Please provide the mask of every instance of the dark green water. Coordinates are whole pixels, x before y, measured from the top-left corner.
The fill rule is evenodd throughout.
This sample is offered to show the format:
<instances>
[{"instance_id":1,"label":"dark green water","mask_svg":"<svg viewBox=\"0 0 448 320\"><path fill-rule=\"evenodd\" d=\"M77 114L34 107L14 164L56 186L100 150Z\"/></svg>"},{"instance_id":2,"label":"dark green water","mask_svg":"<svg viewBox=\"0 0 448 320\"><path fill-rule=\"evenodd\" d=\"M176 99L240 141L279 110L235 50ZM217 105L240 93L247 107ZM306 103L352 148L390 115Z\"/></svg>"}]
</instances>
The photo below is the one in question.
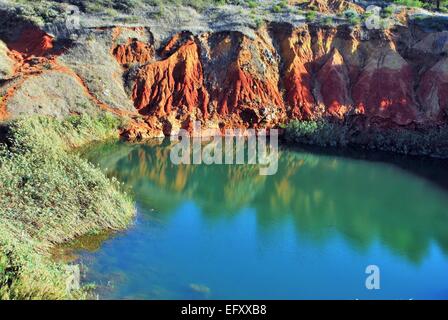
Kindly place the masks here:
<instances>
[{"instance_id":1,"label":"dark green water","mask_svg":"<svg viewBox=\"0 0 448 320\"><path fill-rule=\"evenodd\" d=\"M80 259L88 268L85 281L96 281L100 298L189 299L296 299L309 298L376 299L380 298L405 299L448 298L448 172L445 161L393 158L377 154L348 156L320 154L316 152L281 150L278 173L272 176L259 176L258 167L251 165L174 165L170 163L168 143L147 145L109 144L93 147L86 156L102 167L108 175L116 177L135 193L138 211L136 222L131 228L104 241L94 250L79 252ZM366 267L372 264L380 268L380 290L369 290L365 288ZM363 160L359 157L375 157L377 161Z\"/></svg>"}]
</instances>

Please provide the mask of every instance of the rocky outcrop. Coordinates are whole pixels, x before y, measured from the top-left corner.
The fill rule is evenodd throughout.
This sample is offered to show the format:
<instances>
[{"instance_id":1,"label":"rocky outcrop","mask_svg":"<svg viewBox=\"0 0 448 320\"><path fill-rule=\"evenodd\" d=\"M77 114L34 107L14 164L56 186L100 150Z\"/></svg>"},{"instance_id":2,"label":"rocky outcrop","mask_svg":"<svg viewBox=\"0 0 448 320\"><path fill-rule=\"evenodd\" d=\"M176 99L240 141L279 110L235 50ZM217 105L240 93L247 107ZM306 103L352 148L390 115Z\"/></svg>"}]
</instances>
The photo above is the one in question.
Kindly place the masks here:
<instances>
[{"instance_id":1,"label":"rocky outcrop","mask_svg":"<svg viewBox=\"0 0 448 320\"><path fill-rule=\"evenodd\" d=\"M210 106L212 110L217 112L222 118L234 114L238 115L246 125L257 125L262 121L270 121L265 113L267 109L272 108L279 112L283 112L284 106L278 84L279 80L278 63L275 57L275 50L267 35L266 30L260 30L259 37L254 40L248 38L239 33L220 33L209 36L206 45L207 56L205 60L206 74L206 81L210 94Z\"/></svg>"},{"instance_id":2,"label":"rocky outcrop","mask_svg":"<svg viewBox=\"0 0 448 320\"><path fill-rule=\"evenodd\" d=\"M25 115L40 114L63 117L73 114L94 113L100 110L105 110L122 115L126 115L126 105L123 101L128 102L128 108L134 113L131 100L126 94L123 86L122 69L110 53L110 47L104 45L106 42L100 29L98 39L74 43L70 46L62 45L55 42L53 37L34 27L24 27L17 36L6 42L7 49L6 54L13 62L13 69L10 75L0 86L0 114L1 118L17 117ZM115 74L109 70L116 68ZM101 58L97 63L95 57ZM86 47L93 50L86 50ZM106 90L110 89L110 93Z\"/></svg>"},{"instance_id":3,"label":"rocky outcrop","mask_svg":"<svg viewBox=\"0 0 448 320\"><path fill-rule=\"evenodd\" d=\"M96 113L99 110L93 102L86 94L81 84L73 77L69 74L57 71L49 71L36 76L27 78L16 90L14 94L8 101L8 109L12 117L16 117L25 115L40 114L48 115L60 118L61 117L72 114L81 114L85 113L90 114ZM70 88L70 90L61 90L61 88Z\"/></svg>"},{"instance_id":4,"label":"rocky outcrop","mask_svg":"<svg viewBox=\"0 0 448 320\"><path fill-rule=\"evenodd\" d=\"M115 37L115 31L113 27L109 29L103 29L89 30L75 41L71 45L63 54L58 57L57 62L71 70L76 74L93 97L93 98L117 111L134 111L134 104L129 95L125 90L123 76L123 68L117 61L111 52L115 46L113 41Z\"/></svg>"},{"instance_id":5,"label":"rocky outcrop","mask_svg":"<svg viewBox=\"0 0 448 320\"><path fill-rule=\"evenodd\" d=\"M134 64L141 64L149 62L153 60L155 53L153 41L147 33L147 31L143 28L122 28L118 27L113 30L112 39L115 45L112 49L112 53L120 64L128 66Z\"/></svg>"},{"instance_id":6,"label":"rocky outcrop","mask_svg":"<svg viewBox=\"0 0 448 320\"><path fill-rule=\"evenodd\" d=\"M139 41L136 39L128 39L127 43L119 45L113 49L113 54L117 60L121 64L144 63L151 61L153 56L153 49L149 45Z\"/></svg>"}]
</instances>

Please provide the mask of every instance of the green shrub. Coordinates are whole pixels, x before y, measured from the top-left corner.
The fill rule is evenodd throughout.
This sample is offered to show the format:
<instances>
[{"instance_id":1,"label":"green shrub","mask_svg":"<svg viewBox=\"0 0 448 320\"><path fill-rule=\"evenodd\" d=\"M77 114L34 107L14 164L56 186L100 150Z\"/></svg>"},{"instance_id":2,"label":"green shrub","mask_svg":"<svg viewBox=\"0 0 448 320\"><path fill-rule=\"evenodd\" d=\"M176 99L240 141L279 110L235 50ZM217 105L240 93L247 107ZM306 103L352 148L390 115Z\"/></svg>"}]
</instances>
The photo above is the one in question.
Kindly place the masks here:
<instances>
[{"instance_id":1,"label":"green shrub","mask_svg":"<svg viewBox=\"0 0 448 320\"><path fill-rule=\"evenodd\" d=\"M285 137L288 142L308 144L322 146L344 146L351 145L380 150L389 151L405 154L421 154L442 157L448 157L448 126L436 126L429 128L406 128L402 127L382 128L372 126L364 130L360 130L358 125L352 125L347 121L344 122L322 119L315 121L292 121L286 126L285 133Z\"/></svg>"},{"instance_id":2,"label":"green shrub","mask_svg":"<svg viewBox=\"0 0 448 320\"><path fill-rule=\"evenodd\" d=\"M317 121L291 121L286 127L285 136L288 140L303 143L324 146L331 145L329 146L345 145L348 143L347 138L348 133L346 132L347 128L336 123L323 120Z\"/></svg>"},{"instance_id":3,"label":"green shrub","mask_svg":"<svg viewBox=\"0 0 448 320\"><path fill-rule=\"evenodd\" d=\"M252 18L257 29L261 27L264 24L264 20L261 18L255 15L252 15Z\"/></svg>"},{"instance_id":4,"label":"green shrub","mask_svg":"<svg viewBox=\"0 0 448 320\"><path fill-rule=\"evenodd\" d=\"M247 6L252 9L256 8L257 6L258 8L259 3L255 0L250 0L248 1L247 2Z\"/></svg>"},{"instance_id":5,"label":"green shrub","mask_svg":"<svg viewBox=\"0 0 448 320\"><path fill-rule=\"evenodd\" d=\"M17 5L10 9L14 12L12 16L18 17L26 21L39 25L52 22L59 17L63 15L64 10L61 4L56 2L48 1L40 1L36 2L32 1L14 1Z\"/></svg>"},{"instance_id":6,"label":"green shrub","mask_svg":"<svg viewBox=\"0 0 448 320\"><path fill-rule=\"evenodd\" d=\"M373 15L373 12L366 12L362 14L362 20L365 21L371 16Z\"/></svg>"},{"instance_id":7,"label":"green shrub","mask_svg":"<svg viewBox=\"0 0 448 320\"><path fill-rule=\"evenodd\" d=\"M423 1L415 0L393 0L394 3L398 5L402 5L410 8L413 7L421 8L425 6L425 4Z\"/></svg>"},{"instance_id":8,"label":"green shrub","mask_svg":"<svg viewBox=\"0 0 448 320\"><path fill-rule=\"evenodd\" d=\"M282 7L280 5L276 4L277 5L272 6L272 11L275 13L280 13L282 11Z\"/></svg>"},{"instance_id":9,"label":"green shrub","mask_svg":"<svg viewBox=\"0 0 448 320\"><path fill-rule=\"evenodd\" d=\"M355 11L351 10L347 10L343 12L344 17L347 19L351 19L358 16L358 15Z\"/></svg>"},{"instance_id":10,"label":"green shrub","mask_svg":"<svg viewBox=\"0 0 448 320\"><path fill-rule=\"evenodd\" d=\"M313 21L315 20L317 16L317 12L315 11L308 11L306 14L306 20L309 21Z\"/></svg>"},{"instance_id":11,"label":"green shrub","mask_svg":"<svg viewBox=\"0 0 448 320\"><path fill-rule=\"evenodd\" d=\"M357 25L361 24L362 20L362 19L358 14L358 13L352 10L346 10L344 13L344 17L348 20L350 24L354 26Z\"/></svg>"},{"instance_id":12,"label":"green shrub","mask_svg":"<svg viewBox=\"0 0 448 320\"><path fill-rule=\"evenodd\" d=\"M394 12L394 8L392 6L388 6L388 7L383 8L381 12L381 16L384 18L386 18L391 17Z\"/></svg>"},{"instance_id":13,"label":"green shrub","mask_svg":"<svg viewBox=\"0 0 448 320\"><path fill-rule=\"evenodd\" d=\"M323 24L326 25L332 25L333 23L333 18L331 17L325 17L323 20Z\"/></svg>"},{"instance_id":14,"label":"green shrub","mask_svg":"<svg viewBox=\"0 0 448 320\"><path fill-rule=\"evenodd\" d=\"M349 23L354 26L359 25L361 24L362 20L360 17L356 16L357 17L353 17L349 19Z\"/></svg>"}]
</instances>

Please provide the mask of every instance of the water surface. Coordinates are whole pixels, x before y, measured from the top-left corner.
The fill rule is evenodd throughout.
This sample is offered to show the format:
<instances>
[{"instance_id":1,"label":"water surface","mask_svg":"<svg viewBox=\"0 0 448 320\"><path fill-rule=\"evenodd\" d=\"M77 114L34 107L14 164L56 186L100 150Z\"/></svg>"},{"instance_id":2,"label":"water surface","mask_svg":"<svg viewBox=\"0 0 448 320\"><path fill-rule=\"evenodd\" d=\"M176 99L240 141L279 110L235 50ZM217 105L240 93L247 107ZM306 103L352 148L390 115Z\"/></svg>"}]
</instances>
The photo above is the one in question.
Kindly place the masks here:
<instances>
[{"instance_id":1,"label":"water surface","mask_svg":"<svg viewBox=\"0 0 448 320\"><path fill-rule=\"evenodd\" d=\"M351 157L299 150L281 150L278 174L260 177L258 167L251 165L174 165L170 163L168 141L140 145L114 143L97 146L88 151L87 157L104 169L106 173L119 179L134 193L138 210L136 222L130 229L98 243L89 250L80 250L80 259L88 268L85 281L96 281L100 298L175 299L293 299L313 298L370 299L407 299L448 298L448 202L446 161L394 158L378 156ZM367 290L365 286L365 268L372 263L380 268L381 290Z\"/></svg>"}]
</instances>

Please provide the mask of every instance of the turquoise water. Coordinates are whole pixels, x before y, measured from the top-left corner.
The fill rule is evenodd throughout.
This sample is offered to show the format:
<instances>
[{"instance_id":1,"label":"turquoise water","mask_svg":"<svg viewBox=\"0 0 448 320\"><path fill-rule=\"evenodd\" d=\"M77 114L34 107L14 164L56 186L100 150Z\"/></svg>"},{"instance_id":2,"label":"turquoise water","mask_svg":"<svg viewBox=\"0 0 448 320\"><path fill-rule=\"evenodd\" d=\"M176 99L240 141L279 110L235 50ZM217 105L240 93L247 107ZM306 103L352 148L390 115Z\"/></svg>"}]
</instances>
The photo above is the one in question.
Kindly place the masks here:
<instances>
[{"instance_id":1,"label":"turquoise water","mask_svg":"<svg viewBox=\"0 0 448 320\"><path fill-rule=\"evenodd\" d=\"M143 145L116 143L96 146L85 154L109 175L118 178L135 196L138 212L135 224L127 230L79 252L79 259L88 267L84 281L98 283L99 298L174 299L303 299L312 298L335 299L448 299L448 202L446 161L394 158L375 155L376 161L361 160L365 156L330 155L301 150L281 150L277 175L260 177L257 166L250 165L172 165L169 157L170 143L153 142ZM365 285L367 265L377 265L380 269L380 290L368 290Z\"/></svg>"}]
</instances>

